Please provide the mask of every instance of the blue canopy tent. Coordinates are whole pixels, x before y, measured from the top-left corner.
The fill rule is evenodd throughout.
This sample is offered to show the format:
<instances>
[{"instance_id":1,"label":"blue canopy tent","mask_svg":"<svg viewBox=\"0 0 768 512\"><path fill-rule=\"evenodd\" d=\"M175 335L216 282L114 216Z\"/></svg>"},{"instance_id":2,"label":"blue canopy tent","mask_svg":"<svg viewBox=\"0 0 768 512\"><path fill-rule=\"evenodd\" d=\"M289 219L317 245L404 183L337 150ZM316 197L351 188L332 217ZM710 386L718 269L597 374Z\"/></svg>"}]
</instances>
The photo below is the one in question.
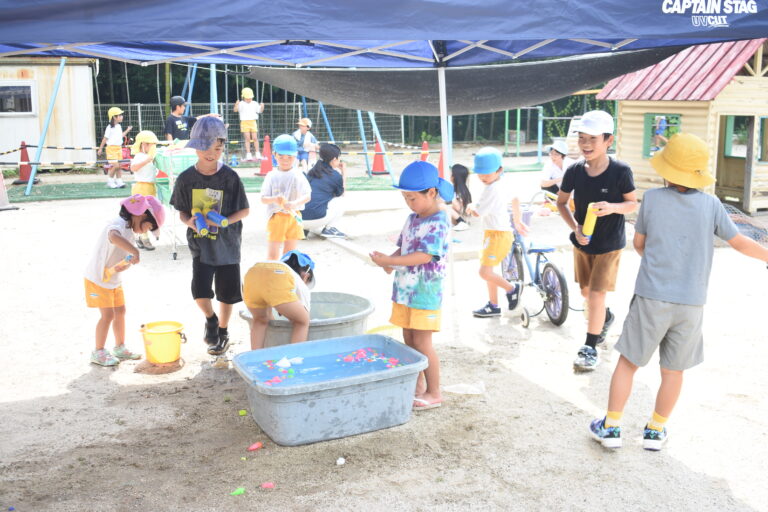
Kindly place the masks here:
<instances>
[{"instance_id":1,"label":"blue canopy tent","mask_svg":"<svg viewBox=\"0 0 768 512\"><path fill-rule=\"evenodd\" d=\"M299 10L292 1L233 2L229 0L209 0L203 3L174 0L163 2L140 0L120 4L83 0L0 0L0 57L21 55L86 56L112 59L145 66L171 61L219 64L243 64L297 68L337 67L346 68L432 68L436 76L442 133L447 133L446 68L541 60L577 55L600 54L685 46L718 41L765 37L768 32L768 4L754 0L642 0L633 2L540 0L535 3L519 0L393 0L389 2L366 0L303 1ZM448 155L446 136L443 149ZM494 94L505 94L502 88Z\"/></svg>"}]
</instances>

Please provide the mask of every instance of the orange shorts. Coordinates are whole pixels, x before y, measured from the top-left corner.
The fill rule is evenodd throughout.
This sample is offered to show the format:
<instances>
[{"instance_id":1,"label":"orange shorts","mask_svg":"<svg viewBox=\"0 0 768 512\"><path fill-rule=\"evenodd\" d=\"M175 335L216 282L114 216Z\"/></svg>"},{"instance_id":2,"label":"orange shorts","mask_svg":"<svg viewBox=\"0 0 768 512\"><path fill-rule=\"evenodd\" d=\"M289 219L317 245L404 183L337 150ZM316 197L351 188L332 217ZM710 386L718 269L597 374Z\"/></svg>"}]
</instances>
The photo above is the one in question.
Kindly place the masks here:
<instances>
[{"instance_id":1,"label":"orange shorts","mask_svg":"<svg viewBox=\"0 0 768 512\"><path fill-rule=\"evenodd\" d=\"M113 289L104 288L84 278L86 303L89 308L112 308L121 307L125 305L124 293L121 285Z\"/></svg>"},{"instance_id":2,"label":"orange shorts","mask_svg":"<svg viewBox=\"0 0 768 512\"><path fill-rule=\"evenodd\" d=\"M441 322L441 310L428 310L416 309L397 303L393 302L392 311L390 322L399 327L406 329L411 329L427 331L439 331Z\"/></svg>"},{"instance_id":3,"label":"orange shorts","mask_svg":"<svg viewBox=\"0 0 768 512\"><path fill-rule=\"evenodd\" d=\"M243 301L248 308L259 309L264 309L300 300L296 292L296 286L293 272L286 269L285 265L278 263L262 262L255 265L248 270L243 280Z\"/></svg>"},{"instance_id":4,"label":"orange shorts","mask_svg":"<svg viewBox=\"0 0 768 512\"><path fill-rule=\"evenodd\" d=\"M297 213L298 218L291 214L283 212L277 212L270 217L267 225L268 241L273 242L283 242L287 240L301 240L305 238L302 227L300 214Z\"/></svg>"},{"instance_id":5,"label":"orange shorts","mask_svg":"<svg viewBox=\"0 0 768 512\"><path fill-rule=\"evenodd\" d=\"M513 233L510 231L485 230L483 240L483 247L480 258L481 266L495 266L500 265L511 249L513 241Z\"/></svg>"},{"instance_id":6,"label":"orange shorts","mask_svg":"<svg viewBox=\"0 0 768 512\"><path fill-rule=\"evenodd\" d=\"M581 288L589 287L590 291L602 292L603 291L614 291L616 283L618 271L622 250L618 250L596 255L587 253L575 247L574 248L574 265L575 279L579 284Z\"/></svg>"},{"instance_id":7,"label":"orange shorts","mask_svg":"<svg viewBox=\"0 0 768 512\"><path fill-rule=\"evenodd\" d=\"M131 195L140 194L146 196L153 196L157 197L157 192L155 183L145 182L135 182L131 188Z\"/></svg>"}]
</instances>

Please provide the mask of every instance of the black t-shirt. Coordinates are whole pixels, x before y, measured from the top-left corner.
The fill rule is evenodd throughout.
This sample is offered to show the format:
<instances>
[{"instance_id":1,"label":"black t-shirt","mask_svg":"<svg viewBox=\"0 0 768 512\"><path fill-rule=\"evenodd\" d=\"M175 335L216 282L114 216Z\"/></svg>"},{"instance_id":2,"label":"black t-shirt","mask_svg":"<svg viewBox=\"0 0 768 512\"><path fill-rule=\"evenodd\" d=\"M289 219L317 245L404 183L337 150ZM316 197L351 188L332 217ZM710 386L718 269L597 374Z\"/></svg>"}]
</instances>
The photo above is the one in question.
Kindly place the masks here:
<instances>
[{"instance_id":1,"label":"black t-shirt","mask_svg":"<svg viewBox=\"0 0 768 512\"><path fill-rule=\"evenodd\" d=\"M192 166L180 174L174 183L174 188L170 202L176 210L190 213L193 208L203 208L204 204L212 205L215 210L226 216L249 207L243 184L238 174L226 165L222 165L215 174L209 176L200 173ZM213 266L236 264L240 262L241 235L243 227L243 222L236 222L224 228L218 228L218 233L200 236L191 228L187 228L187 239L192 257L199 257L201 262Z\"/></svg>"},{"instance_id":2,"label":"black t-shirt","mask_svg":"<svg viewBox=\"0 0 768 512\"><path fill-rule=\"evenodd\" d=\"M186 140L190 139L190 133L195 122L196 122L196 118L188 116L176 116L172 114L168 116L168 117L165 123L164 132L166 134L171 134L173 139Z\"/></svg>"},{"instance_id":3,"label":"black t-shirt","mask_svg":"<svg viewBox=\"0 0 768 512\"><path fill-rule=\"evenodd\" d=\"M585 161L581 160L571 165L566 171L562 179L561 190L566 193L574 192L575 211L574 216L579 225L583 225L589 203L604 201L612 203L620 203L624 201L624 195L635 190L632 172L630 168L626 163L611 158L607 169L598 176L590 177L585 168ZM578 244L574 232L570 234L570 239L574 246L589 254L601 254L621 249L626 246L625 223L625 218L623 214L613 214L598 218L590 243L585 246Z\"/></svg>"},{"instance_id":4,"label":"black t-shirt","mask_svg":"<svg viewBox=\"0 0 768 512\"><path fill-rule=\"evenodd\" d=\"M320 178L315 178L311 176L307 177L311 187L311 200L306 204L302 213L303 220L314 220L322 218L326 216L328 203L334 198L340 196L344 193L343 179L340 173L334 170L332 173L323 173Z\"/></svg>"}]
</instances>

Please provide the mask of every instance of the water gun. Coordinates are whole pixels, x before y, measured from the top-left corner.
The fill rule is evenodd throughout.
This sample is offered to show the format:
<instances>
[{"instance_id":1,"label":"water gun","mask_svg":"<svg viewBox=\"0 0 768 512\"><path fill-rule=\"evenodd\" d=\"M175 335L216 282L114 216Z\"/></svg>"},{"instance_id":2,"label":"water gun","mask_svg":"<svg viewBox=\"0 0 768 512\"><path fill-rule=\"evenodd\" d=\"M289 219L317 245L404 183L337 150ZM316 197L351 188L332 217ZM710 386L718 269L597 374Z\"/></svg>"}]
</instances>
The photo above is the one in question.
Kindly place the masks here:
<instances>
[{"instance_id":1,"label":"water gun","mask_svg":"<svg viewBox=\"0 0 768 512\"><path fill-rule=\"evenodd\" d=\"M222 215L218 212L209 208L203 209L203 215L209 220L223 227L227 227L229 222L226 216Z\"/></svg>"},{"instance_id":2,"label":"water gun","mask_svg":"<svg viewBox=\"0 0 768 512\"><path fill-rule=\"evenodd\" d=\"M130 265L131 260L133 259L133 255L127 254L125 258L116 264L109 268L105 268L103 273L102 280L103 282L107 282L111 279L114 274Z\"/></svg>"},{"instance_id":3,"label":"water gun","mask_svg":"<svg viewBox=\"0 0 768 512\"><path fill-rule=\"evenodd\" d=\"M590 240L594 230L597 218L596 213L597 209L594 207L595 203L589 203L587 209L585 220L582 228L582 232L585 237Z\"/></svg>"},{"instance_id":4,"label":"water gun","mask_svg":"<svg viewBox=\"0 0 768 512\"><path fill-rule=\"evenodd\" d=\"M204 236L208 235L209 231L208 226L202 212L200 208L192 208L191 213L194 218L196 229L199 235Z\"/></svg>"}]
</instances>

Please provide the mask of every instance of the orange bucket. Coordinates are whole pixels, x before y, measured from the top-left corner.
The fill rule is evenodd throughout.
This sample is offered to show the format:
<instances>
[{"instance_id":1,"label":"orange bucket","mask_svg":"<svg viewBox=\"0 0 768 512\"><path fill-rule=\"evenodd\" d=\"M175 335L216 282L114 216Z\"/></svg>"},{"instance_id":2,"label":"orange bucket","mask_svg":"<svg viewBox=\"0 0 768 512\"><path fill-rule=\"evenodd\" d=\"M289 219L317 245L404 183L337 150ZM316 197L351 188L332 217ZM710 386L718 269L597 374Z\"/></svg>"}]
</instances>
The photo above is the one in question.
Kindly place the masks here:
<instances>
[{"instance_id":1,"label":"orange bucket","mask_svg":"<svg viewBox=\"0 0 768 512\"><path fill-rule=\"evenodd\" d=\"M140 331L143 336L147 361L154 364L166 364L176 362L180 357L181 343L186 341L186 337L183 332L183 324L172 321L161 321L157 322L151 322L141 326Z\"/></svg>"}]
</instances>

